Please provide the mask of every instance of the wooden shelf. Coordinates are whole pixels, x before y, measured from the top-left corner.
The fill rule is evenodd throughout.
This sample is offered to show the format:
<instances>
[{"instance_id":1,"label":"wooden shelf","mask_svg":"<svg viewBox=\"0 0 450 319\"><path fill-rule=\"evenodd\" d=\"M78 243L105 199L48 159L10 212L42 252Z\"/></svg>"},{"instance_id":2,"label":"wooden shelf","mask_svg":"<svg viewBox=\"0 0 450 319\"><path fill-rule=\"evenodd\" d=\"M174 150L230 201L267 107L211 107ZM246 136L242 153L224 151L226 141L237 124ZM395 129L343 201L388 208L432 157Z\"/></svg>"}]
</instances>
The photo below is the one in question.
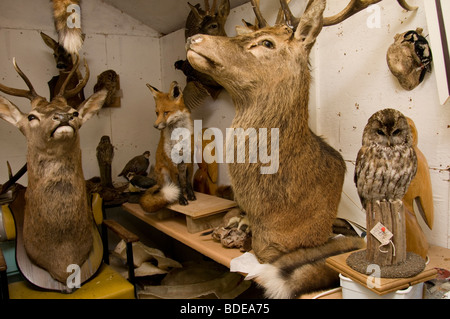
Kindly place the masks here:
<instances>
[{"instance_id":1,"label":"wooden shelf","mask_svg":"<svg viewBox=\"0 0 450 319\"><path fill-rule=\"evenodd\" d=\"M148 213L143 210L139 204L125 203L121 205L126 211L159 230L199 252L206 256L227 267L230 267L230 263L232 259L243 254L237 249L228 249L223 247L220 243L215 241L209 236L201 236L202 232L194 233L188 232L186 224L186 217L182 214L176 214L175 216L165 219L159 219L156 213Z\"/></svg>"}]
</instances>

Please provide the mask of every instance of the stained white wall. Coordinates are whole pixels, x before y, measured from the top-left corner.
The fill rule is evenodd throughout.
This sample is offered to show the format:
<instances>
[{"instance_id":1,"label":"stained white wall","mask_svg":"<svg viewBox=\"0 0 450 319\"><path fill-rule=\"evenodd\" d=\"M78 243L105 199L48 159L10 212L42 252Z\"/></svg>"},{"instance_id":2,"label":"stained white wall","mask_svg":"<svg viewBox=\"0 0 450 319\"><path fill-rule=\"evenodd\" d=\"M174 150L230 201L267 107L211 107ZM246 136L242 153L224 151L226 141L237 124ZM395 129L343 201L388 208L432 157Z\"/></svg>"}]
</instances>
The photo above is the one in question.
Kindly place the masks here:
<instances>
[{"instance_id":1,"label":"stained white wall","mask_svg":"<svg viewBox=\"0 0 450 319\"><path fill-rule=\"evenodd\" d=\"M427 23L422 0L408 0L409 4L419 6L418 12L406 12L394 1L383 1L369 11L365 11L338 25L324 28L318 38L311 56L311 67L313 79L310 102L310 126L317 134L321 135L334 147L341 152L347 164L347 173L339 212L340 216L348 218L365 226L365 213L362 211L353 181L354 165L357 153L361 145L362 131L369 117L378 110L389 107L395 108L414 120L419 133L419 147L427 158L430 168L434 198L435 218L434 226L431 231L418 216L419 221L430 243L444 247L450 247L449 193L450 143L450 105L439 105L435 74L427 75L425 81L413 91L404 91L389 71L386 61L386 53L396 34L421 26L427 36ZM184 39L184 29L162 37L161 44L163 54L161 55L163 89L167 90L172 79L184 85L184 77L180 71L174 70L173 64L176 60L185 58ZM216 101L209 100L201 107L193 112L194 119L203 119L204 127L217 127L223 130L231 124L234 113L232 102L227 93L223 92ZM253 23L254 17L250 4L233 9L227 21L226 28L228 36L235 36L235 25L242 25L241 18ZM261 1L261 11L271 25L274 21L278 8L278 1ZM347 0L328 1L325 15L329 16L342 10L348 2ZM304 2L292 0L291 9L298 16L304 9ZM225 163L220 166L219 181L224 184L228 182ZM379 17L379 24L371 28L372 19ZM379 12L379 16L375 18L373 14Z\"/></svg>"},{"instance_id":2,"label":"stained white wall","mask_svg":"<svg viewBox=\"0 0 450 319\"><path fill-rule=\"evenodd\" d=\"M378 5L380 10L380 28L369 28L366 24L372 13L364 11L339 25L323 28L312 53L311 65L313 80L310 108L310 127L342 153L347 163L348 171L339 213L363 224L366 218L360 208L353 181L354 161L361 142L362 130L371 114L385 107L396 108L414 120L419 132L419 147L428 159L432 181L435 209L435 226L431 231L421 222L430 243L450 248L450 222L449 218L450 118L449 104L439 105L435 76L427 75L425 82L413 91L404 91L389 72L384 56L395 34L421 26L427 35L427 23L421 0L407 0L413 5L419 5L419 11L411 13L400 8L396 1L383 1ZM86 179L99 174L94 151L102 135L109 134L116 149L113 165L113 177L118 174L128 159L148 149L152 152L153 162L159 135L152 125L155 119L153 99L145 86L146 82L167 91L171 81L176 80L183 86L186 80L181 72L174 69L173 64L176 60L185 58L184 29L162 37L153 30L99 0L84 1L82 16L82 27L87 37L81 53L88 61L91 71L91 78L85 89L85 95L90 96L98 74L110 67L120 74L123 95L121 109L103 109L80 130L83 155L83 167ZM14 56L41 95L48 96L47 81L57 72L51 53L39 36L40 30L55 36L49 0L1 0L0 5L0 82L8 86L24 88L24 84L14 71L11 62ZM25 139L17 129L4 121L0 121L0 181L7 180L6 159L10 162L15 172L25 163L26 146ZM217 127L223 130L230 126L234 113L232 102L227 92L222 92L216 101L209 100L192 114L194 118L203 120L203 127ZM251 22L255 20L250 4L233 9L227 21L226 30L229 36L235 36L234 26L242 25L241 18ZM273 24L278 8L278 0L261 1L261 9L268 22ZM344 7L348 0L329 1L325 15L331 15ZM24 111L30 111L27 99L11 97L12 101ZM228 183L226 164L222 164L219 173L220 184ZM303 12L304 1L293 1L291 7L294 13ZM26 184L26 174L20 182Z\"/></svg>"},{"instance_id":3,"label":"stained white wall","mask_svg":"<svg viewBox=\"0 0 450 319\"><path fill-rule=\"evenodd\" d=\"M95 152L102 135L109 135L115 148L112 172L113 178L117 181L125 181L117 177L124 165L131 157L141 154L146 150L151 150L153 160L159 136L151 124L155 121L153 100L144 83L151 82L159 86L161 73L159 33L104 3L100 0L92 0L83 2L82 13L82 28L87 37L80 53L87 60L91 74L90 79L84 91L86 97L91 95L99 73L111 68L120 75L120 82L123 95L120 108L102 108L98 115L92 118L80 130L84 174L86 179L100 175ZM43 42L39 34L41 30L56 39L54 28L50 0L1 0L0 5L0 82L8 86L24 89L25 85L12 67L12 58L16 57L18 64L29 77L38 93L48 98L49 92L47 81L58 74L51 50ZM24 136L13 126L1 119L0 124L0 181L6 181L7 177L6 161L9 161L15 173L26 161L26 142ZM29 100L4 95L25 112L30 110ZM27 174L18 182L27 185Z\"/></svg>"}]
</instances>

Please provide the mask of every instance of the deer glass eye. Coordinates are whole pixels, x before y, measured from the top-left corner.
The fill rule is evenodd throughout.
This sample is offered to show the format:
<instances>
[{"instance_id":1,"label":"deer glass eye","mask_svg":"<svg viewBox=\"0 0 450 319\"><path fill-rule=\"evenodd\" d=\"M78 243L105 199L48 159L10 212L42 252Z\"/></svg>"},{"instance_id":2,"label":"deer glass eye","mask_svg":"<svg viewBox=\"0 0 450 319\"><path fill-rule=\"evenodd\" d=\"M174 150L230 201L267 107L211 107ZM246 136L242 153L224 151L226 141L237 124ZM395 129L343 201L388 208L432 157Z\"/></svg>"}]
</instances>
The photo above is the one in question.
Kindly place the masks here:
<instances>
[{"instance_id":1,"label":"deer glass eye","mask_svg":"<svg viewBox=\"0 0 450 319\"><path fill-rule=\"evenodd\" d=\"M216 23L212 24L208 27L211 29L215 29L218 28L218 24L214 24Z\"/></svg>"},{"instance_id":2,"label":"deer glass eye","mask_svg":"<svg viewBox=\"0 0 450 319\"><path fill-rule=\"evenodd\" d=\"M271 49L275 48L274 47L274 46L273 42L272 42L268 40L264 40L260 43L265 47Z\"/></svg>"},{"instance_id":3,"label":"deer glass eye","mask_svg":"<svg viewBox=\"0 0 450 319\"><path fill-rule=\"evenodd\" d=\"M79 115L79 113L77 112L75 112L71 115L74 117L78 117Z\"/></svg>"},{"instance_id":4,"label":"deer glass eye","mask_svg":"<svg viewBox=\"0 0 450 319\"><path fill-rule=\"evenodd\" d=\"M38 119L35 115L31 114L29 115L28 116L28 120L31 121L37 119Z\"/></svg>"}]
</instances>

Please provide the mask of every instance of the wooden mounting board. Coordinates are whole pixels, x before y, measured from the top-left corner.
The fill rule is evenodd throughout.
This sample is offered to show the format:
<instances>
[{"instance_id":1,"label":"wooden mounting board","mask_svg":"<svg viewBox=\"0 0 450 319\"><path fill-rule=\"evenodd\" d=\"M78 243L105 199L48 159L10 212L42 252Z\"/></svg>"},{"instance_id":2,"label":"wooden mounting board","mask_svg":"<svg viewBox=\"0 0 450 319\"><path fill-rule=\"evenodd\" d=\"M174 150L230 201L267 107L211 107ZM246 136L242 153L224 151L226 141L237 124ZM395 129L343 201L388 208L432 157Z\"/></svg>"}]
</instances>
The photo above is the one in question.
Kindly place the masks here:
<instances>
[{"instance_id":1,"label":"wooden mounting board","mask_svg":"<svg viewBox=\"0 0 450 319\"><path fill-rule=\"evenodd\" d=\"M369 276L358 272L349 267L346 262L348 256L354 252L347 253L331 257L326 260L326 264L338 272L378 294L379 295L383 295L400 290L408 288L410 286L436 278L437 271L429 263L421 273L413 277L407 278L380 278L380 285L372 288L367 286L367 280Z\"/></svg>"},{"instance_id":2,"label":"wooden mounting board","mask_svg":"<svg viewBox=\"0 0 450 319\"><path fill-rule=\"evenodd\" d=\"M202 193L195 192L196 200L194 201L189 201L189 204L184 206L177 203L168 206L167 208L177 212L181 213L194 219L202 218L226 211L237 206L237 204L233 201L218 197Z\"/></svg>"}]
</instances>

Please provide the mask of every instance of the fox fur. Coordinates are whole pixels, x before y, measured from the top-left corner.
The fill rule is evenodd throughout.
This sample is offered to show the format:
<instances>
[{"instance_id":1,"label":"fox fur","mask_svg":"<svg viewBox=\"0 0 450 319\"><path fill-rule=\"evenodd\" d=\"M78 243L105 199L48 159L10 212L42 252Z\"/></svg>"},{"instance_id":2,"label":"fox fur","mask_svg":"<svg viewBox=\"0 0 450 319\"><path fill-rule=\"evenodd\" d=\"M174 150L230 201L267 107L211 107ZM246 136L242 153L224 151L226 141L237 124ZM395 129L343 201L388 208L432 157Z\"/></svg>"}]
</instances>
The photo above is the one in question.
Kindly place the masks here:
<instances>
[{"instance_id":1,"label":"fox fur","mask_svg":"<svg viewBox=\"0 0 450 319\"><path fill-rule=\"evenodd\" d=\"M327 257L363 247L365 242L360 238L345 237L330 241L333 222L336 218L346 170L346 165L340 153L313 132L308 126L308 106L311 77L309 67L309 54L323 26L323 14L326 4L326 0L312 0L295 28L284 25L268 26L255 31L251 29L234 37L223 37L198 34L188 39L186 46L188 60L194 68L209 75L225 88L232 98L236 112L232 124L232 128L279 128L279 170L273 174L261 174L261 163L235 163L229 163L228 168L236 202L247 214L252 230L252 249L260 263L266 264L264 273L257 279L266 290L269 297L278 298L294 297L301 293L320 289L339 280L337 274L326 267L324 262Z\"/></svg>"},{"instance_id":2,"label":"fox fur","mask_svg":"<svg viewBox=\"0 0 450 319\"><path fill-rule=\"evenodd\" d=\"M66 51L71 54L75 54L78 53L82 46L83 42L83 37L81 29L81 21L74 21L80 23L80 27L75 27L77 26L76 22L72 28L68 22L68 21L74 18L74 12L67 7L71 5L77 5L80 9L80 0L52 0L53 6L54 22L56 30L58 34L58 40L59 44L63 46ZM82 19L79 15L76 19Z\"/></svg>"},{"instance_id":3,"label":"fox fur","mask_svg":"<svg viewBox=\"0 0 450 319\"><path fill-rule=\"evenodd\" d=\"M193 177L193 166L192 162L193 147L192 143L193 123L189 109L185 105L182 92L176 81L171 84L170 92L166 93L161 92L152 86L147 84L155 99L157 118L153 126L161 131L160 138L156 153L156 159L154 171L157 185L147 190L140 198L140 204L143 209L148 212L154 212L178 200L181 205L187 205L189 200L195 200L195 196L192 185ZM176 164L172 161L171 152L179 141L171 139L172 133L177 128L187 128L191 133L191 148L190 161Z\"/></svg>"}]
</instances>

